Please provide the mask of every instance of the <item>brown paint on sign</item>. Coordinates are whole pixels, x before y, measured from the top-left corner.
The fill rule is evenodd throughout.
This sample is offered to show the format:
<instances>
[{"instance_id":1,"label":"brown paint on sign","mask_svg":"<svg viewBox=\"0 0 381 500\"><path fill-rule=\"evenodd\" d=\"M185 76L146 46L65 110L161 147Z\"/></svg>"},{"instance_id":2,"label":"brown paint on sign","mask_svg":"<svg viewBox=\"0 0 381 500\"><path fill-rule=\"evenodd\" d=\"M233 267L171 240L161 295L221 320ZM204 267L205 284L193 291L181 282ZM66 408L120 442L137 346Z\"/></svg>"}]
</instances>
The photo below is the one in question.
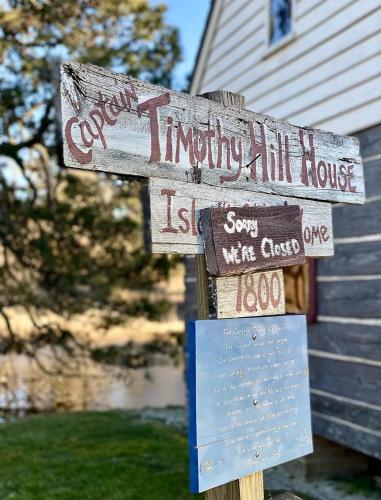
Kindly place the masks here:
<instances>
[{"instance_id":1,"label":"brown paint on sign","mask_svg":"<svg viewBox=\"0 0 381 500\"><path fill-rule=\"evenodd\" d=\"M225 276L248 273L256 270L276 268L305 263L305 256L302 229L302 213L300 207L296 205L254 208L250 207L210 208L201 210L201 225L208 271L212 276Z\"/></svg>"}]
</instances>

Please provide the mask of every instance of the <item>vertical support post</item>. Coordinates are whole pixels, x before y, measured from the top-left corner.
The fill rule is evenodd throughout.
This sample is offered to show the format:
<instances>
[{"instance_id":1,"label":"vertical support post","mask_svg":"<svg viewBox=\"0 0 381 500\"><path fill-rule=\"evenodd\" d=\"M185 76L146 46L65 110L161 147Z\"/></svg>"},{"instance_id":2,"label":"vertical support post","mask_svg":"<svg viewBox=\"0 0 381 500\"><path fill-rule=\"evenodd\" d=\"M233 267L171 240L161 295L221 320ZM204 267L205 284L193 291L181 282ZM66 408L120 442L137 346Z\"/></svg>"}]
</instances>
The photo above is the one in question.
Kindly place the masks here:
<instances>
[{"instance_id":1,"label":"vertical support post","mask_svg":"<svg viewBox=\"0 0 381 500\"><path fill-rule=\"evenodd\" d=\"M206 500L264 500L263 475L261 471L257 473L247 476L207 491L205 495ZM198 319L208 319L209 315L209 297L208 274L206 268L206 261L204 255L196 255L197 287L197 299ZM202 97L218 102L230 107L244 108L245 104L245 98L243 96L226 91L214 91L202 94Z\"/></svg>"}]
</instances>

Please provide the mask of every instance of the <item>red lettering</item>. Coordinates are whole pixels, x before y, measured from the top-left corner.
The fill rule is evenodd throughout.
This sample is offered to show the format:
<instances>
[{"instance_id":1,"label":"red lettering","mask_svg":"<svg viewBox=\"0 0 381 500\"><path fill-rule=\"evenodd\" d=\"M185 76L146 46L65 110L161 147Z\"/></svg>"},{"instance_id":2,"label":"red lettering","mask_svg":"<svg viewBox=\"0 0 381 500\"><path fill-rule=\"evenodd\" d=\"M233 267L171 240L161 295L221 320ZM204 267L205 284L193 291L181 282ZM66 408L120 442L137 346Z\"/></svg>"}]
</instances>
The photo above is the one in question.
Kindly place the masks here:
<instances>
[{"instance_id":1,"label":"red lettering","mask_svg":"<svg viewBox=\"0 0 381 500\"><path fill-rule=\"evenodd\" d=\"M352 186L351 183L352 180L354 176L353 171L354 165L349 165L348 168L348 173L347 175L348 179L348 183L349 191L354 193L355 191L356 193L357 188L356 186Z\"/></svg>"},{"instance_id":2,"label":"red lettering","mask_svg":"<svg viewBox=\"0 0 381 500\"><path fill-rule=\"evenodd\" d=\"M271 292L270 294L272 306L276 309L279 305L281 300L282 293L281 295L281 283L278 272L273 272L271 276L270 288ZM276 283L276 287L278 294L276 298L275 297L275 281Z\"/></svg>"},{"instance_id":3,"label":"red lettering","mask_svg":"<svg viewBox=\"0 0 381 500\"><path fill-rule=\"evenodd\" d=\"M203 162L206 156L207 151L207 147L205 138L205 134L201 131L200 131L195 128L194 131L194 154L196 158L197 161L201 163Z\"/></svg>"},{"instance_id":4,"label":"red lettering","mask_svg":"<svg viewBox=\"0 0 381 500\"><path fill-rule=\"evenodd\" d=\"M108 101L107 97L106 99L105 99L100 91L98 93L99 98L97 102L96 101L96 106L100 107L101 108L101 112L106 123L110 125L114 125L116 123L116 119L112 119L107 113L105 107L105 106Z\"/></svg>"},{"instance_id":5,"label":"red lettering","mask_svg":"<svg viewBox=\"0 0 381 500\"><path fill-rule=\"evenodd\" d=\"M166 189L162 189L161 192L161 196L166 195L167 197L167 225L165 228L161 229L161 232L176 233L179 231L173 227L172 224L172 197L175 196L176 192L175 190Z\"/></svg>"},{"instance_id":6,"label":"red lettering","mask_svg":"<svg viewBox=\"0 0 381 500\"><path fill-rule=\"evenodd\" d=\"M328 174L330 186L332 188L337 188L337 183L336 168L336 164L332 164L328 163Z\"/></svg>"},{"instance_id":7,"label":"red lettering","mask_svg":"<svg viewBox=\"0 0 381 500\"><path fill-rule=\"evenodd\" d=\"M191 216L192 234L193 236L197 236L198 234L198 230L197 227L199 222L200 224L200 221L196 221L196 200L194 199L192 199L191 210Z\"/></svg>"},{"instance_id":8,"label":"red lettering","mask_svg":"<svg viewBox=\"0 0 381 500\"><path fill-rule=\"evenodd\" d=\"M211 138L216 136L215 135L215 131L210 129L210 125L208 122L208 130L204 132L205 138L207 139L208 143L208 167L211 169L215 168L215 165L213 160L212 147Z\"/></svg>"},{"instance_id":9,"label":"red lettering","mask_svg":"<svg viewBox=\"0 0 381 500\"><path fill-rule=\"evenodd\" d=\"M77 147L73 140L72 135L72 128L75 123L78 123L79 119L76 117L71 117L67 122L65 126L65 137L70 151L73 156L77 161L83 165L90 163L92 159L92 151L84 152Z\"/></svg>"},{"instance_id":10,"label":"red lettering","mask_svg":"<svg viewBox=\"0 0 381 500\"><path fill-rule=\"evenodd\" d=\"M178 215L180 219L184 224L184 226L180 225L179 226L180 231L183 233L188 233L190 229L190 225L188 217L187 218L188 213L188 209L184 208L182 208L178 210Z\"/></svg>"},{"instance_id":11,"label":"red lettering","mask_svg":"<svg viewBox=\"0 0 381 500\"><path fill-rule=\"evenodd\" d=\"M309 186L309 182L307 166L307 160L309 160L311 164L310 172L311 174L311 178L312 184L316 187L318 187L317 177L316 172L316 168L315 151L313 139L313 134L311 133L308 134L309 140L309 152L307 152L305 147L304 140L304 134L302 129L299 129L299 137L302 150L302 167L301 180L304 185Z\"/></svg>"},{"instance_id":12,"label":"red lettering","mask_svg":"<svg viewBox=\"0 0 381 500\"><path fill-rule=\"evenodd\" d=\"M348 181L346 174L346 170L345 165L340 165L339 170L339 175L340 173L341 177L342 178L338 177L338 182L340 190L344 192L346 190ZM342 184L341 179L343 179L343 183Z\"/></svg>"},{"instance_id":13,"label":"red lettering","mask_svg":"<svg viewBox=\"0 0 381 500\"><path fill-rule=\"evenodd\" d=\"M231 169L230 152L230 141L226 136L222 135L220 122L217 118L217 145L218 149L217 154L217 159L216 166L217 168L221 168L222 164L222 156L223 146L225 143L226 153L226 166L229 171Z\"/></svg>"},{"instance_id":14,"label":"red lettering","mask_svg":"<svg viewBox=\"0 0 381 500\"><path fill-rule=\"evenodd\" d=\"M180 140L182 144L185 151L188 151L189 161L192 166L195 166L196 164L193 145L192 129L190 126L187 133L185 136L182 126L181 122L178 122L177 132L176 151L175 159L176 163L180 163Z\"/></svg>"},{"instance_id":15,"label":"red lettering","mask_svg":"<svg viewBox=\"0 0 381 500\"><path fill-rule=\"evenodd\" d=\"M242 152L242 142L240 139L238 142L238 150L236 150L236 138L232 136L231 141L231 150L234 161L238 162L238 167L237 171L234 175L230 176L220 176L220 180L221 184L228 181L231 182L236 180L240 177L243 165L242 164L243 157Z\"/></svg>"},{"instance_id":16,"label":"red lettering","mask_svg":"<svg viewBox=\"0 0 381 500\"><path fill-rule=\"evenodd\" d=\"M262 310L266 310L268 307L270 298L269 293L269 285L267 281L265 273L261 273L259 277L258 284L258 296L259 304ZM265 298L264 300L262 290L263 292L262 284L264 283L265 285L265 293L266 293Z\"/></svg>"},{"instance_id":17,"label":"red lettering","mask_svg":"<svg viewBox=\"0 0 381 500\"><path fill-rule=\"evenodd\" d=\"M325 165L324 161L319 161L317 168L317 171L319 183L321 187L325 187L327 182L327 176L328 176L326 164ZM323 171L323 176L322 173L322 169Z\"/></svg>"},{"instance_id":18,"label":"red lettering","mask_svg":"<svg viewBox=\"0 0 381 500\"><path fill-rule=\"evenodd\" d=\"M329 240L330 236L328 230L328 228L324 225L322 225L320 229L320 231L323 242L327 242Z\"/></svg>"},{"instance_id":19,"label":"red lettering","mask_svg":"<svg viewBox=\"0 0 381 500\"><path fill-rule=\"evenodd\" d=\"M170 104L170 95L167 91L167 93L161 95L147 100L137 105L137 113L139 118L144 111L148 111L150 123L151 139L151 151L150 158L149 162L161 161L161 156L159 134L158 108L162 106Z\"/></svg>"},{"instance_id":20,"label":"red lettering","mask_svg":"<svg viewBox=\"0 0 381 500\"><path fill-rule=\"evenodd\" d=\"M104 149L107 149L107 145L105 140L104 135L102 130L104 125L104 118L102 113L98 110L94 109L89 114L89 116L92 120L98 132L98 134L93 136L100 139L102 143ZM99 119L99 123L97 119L97 117Z\"/></svg>"}]
</instances>

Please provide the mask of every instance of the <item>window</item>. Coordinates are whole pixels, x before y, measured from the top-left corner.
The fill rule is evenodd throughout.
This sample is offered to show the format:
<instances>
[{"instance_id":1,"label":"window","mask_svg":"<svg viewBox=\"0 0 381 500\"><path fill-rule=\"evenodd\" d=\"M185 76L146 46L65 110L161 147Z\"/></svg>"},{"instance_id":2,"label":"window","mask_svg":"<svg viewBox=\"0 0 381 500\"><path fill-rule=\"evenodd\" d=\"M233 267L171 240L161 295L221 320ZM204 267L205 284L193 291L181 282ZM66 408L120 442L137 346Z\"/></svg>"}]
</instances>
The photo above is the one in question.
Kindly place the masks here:
<instances>
[{"instance_id":1,"label":"window","mask_svg":"<svg viewBox=\"0 0 381 500\"><path fill-rule=\"evenodd\" d=\"M276 44L286 37L291 34L292 29L293 5L293 0L270 0L269 18L269 46Z\"/></svg>"}]
</instances>

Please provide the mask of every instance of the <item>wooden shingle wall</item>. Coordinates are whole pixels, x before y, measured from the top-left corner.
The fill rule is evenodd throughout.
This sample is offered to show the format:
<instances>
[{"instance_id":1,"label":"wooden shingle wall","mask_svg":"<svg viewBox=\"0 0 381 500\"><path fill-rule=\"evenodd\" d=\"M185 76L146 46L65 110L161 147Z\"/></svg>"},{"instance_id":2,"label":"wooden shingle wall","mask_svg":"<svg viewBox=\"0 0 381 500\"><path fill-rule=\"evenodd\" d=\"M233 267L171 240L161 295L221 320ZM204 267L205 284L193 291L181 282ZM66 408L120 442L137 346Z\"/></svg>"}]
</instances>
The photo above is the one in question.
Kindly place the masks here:
<instances>
[{"instance_id":1,"label":"wooden shingle wall","mask_svg":"<svg viewBox=\"0 0 381 500\"><path fill-rule=\"evenodd\" d=\"M312 403L314 431L322 436L375 457L381 460L381 124L358 133L363 160L367 199L362 207L336 205L333 212L335 243L335 256L318 261L317 291L318 295L318 322L309 328L309 341Z\"/></svg>"}]
</instances>

